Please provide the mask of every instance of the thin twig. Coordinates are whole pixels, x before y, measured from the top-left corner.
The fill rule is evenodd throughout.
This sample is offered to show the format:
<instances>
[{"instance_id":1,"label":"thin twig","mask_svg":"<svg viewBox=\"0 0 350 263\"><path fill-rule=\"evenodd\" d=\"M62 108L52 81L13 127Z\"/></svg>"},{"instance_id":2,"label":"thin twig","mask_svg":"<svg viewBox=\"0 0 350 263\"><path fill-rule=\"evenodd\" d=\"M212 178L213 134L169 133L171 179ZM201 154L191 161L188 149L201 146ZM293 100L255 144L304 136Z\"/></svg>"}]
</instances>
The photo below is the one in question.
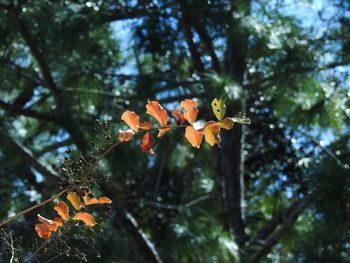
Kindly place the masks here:
<instances>
[{"instance_id":1,"label":"thin twig","mask_svg":"<svg viewBox=\"0 0 350 263\"><path fill-rule=\"evenodd\" d=\"M72 188L72 186L70 186L64 189L60 192L52 197L42 202L35 205L20 212L15 215L4 221L0 224L0 228L4 227L6 225L12 221L25 214L48 203L56 199Z\"/></svg>"}]
</instances>

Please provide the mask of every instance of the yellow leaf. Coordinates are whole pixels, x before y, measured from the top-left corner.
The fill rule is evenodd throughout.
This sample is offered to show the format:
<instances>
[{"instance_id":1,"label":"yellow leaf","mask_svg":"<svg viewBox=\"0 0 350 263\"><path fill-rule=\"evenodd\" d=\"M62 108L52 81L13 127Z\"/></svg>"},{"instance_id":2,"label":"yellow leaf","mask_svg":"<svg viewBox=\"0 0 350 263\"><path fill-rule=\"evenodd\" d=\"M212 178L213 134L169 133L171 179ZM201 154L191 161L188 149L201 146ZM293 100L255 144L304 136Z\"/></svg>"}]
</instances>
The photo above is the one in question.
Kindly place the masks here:
<instances>
[{"instance_id":1,"label":"yellow leaf","mask_svg":"<svg viewBox=\"0 0 350 263\"><path fill-rule=\"evenodd\" d=\"M220 136L220 128L216 122L212 121L207 123L204 129L204 135L206 142L212 146L216 144L220 144L221 139Z\"/></svg>"},{"instance_id":2,"label":"yellow leaf","mask_svg":"<svg viewBox=\"0 0 350 263\"><path fill-rule=\"evenodd\" d=\"M217 123L218 126L227 130L231 130L233 127L233 122L232 118L228 117L225 118L221 121Z\"/></svg>"},{"instance_id":3,"label":"yellow leaf","mask_svg":"<svg viewBox=\"0 0 350 263\"><path fill-rule=\"evenodd\" d=\"M91 226L97 225L96 224L96 222L94 218L90 213L84 212L79 212L81 213L77 213L72 219L72 220L79 221L83 221L86 225Z\"/></svg>"},{"instance_id":4,"label":"yellow leaf","mask_svg":"<svg viewBox=\"0 0 350 263\"><path fill-rule=\"evenodd\" d=\"M79 196L74 192L70 192L67 194L67 198L76 210L79 210L82 204L81 203Z\"/></svg>"},{"instance_id":5,"label":"yellow leaf","mask_svg":"<svg viewBox=\"0 0 350 263\"><path fill-rule=\"evenodd\" d=\"M223 119L226 109L225 102L223 98L220 98L219 101L216 97L211 103L213 112L217 119L220 121Z\"/></svg>"}]
</instances>

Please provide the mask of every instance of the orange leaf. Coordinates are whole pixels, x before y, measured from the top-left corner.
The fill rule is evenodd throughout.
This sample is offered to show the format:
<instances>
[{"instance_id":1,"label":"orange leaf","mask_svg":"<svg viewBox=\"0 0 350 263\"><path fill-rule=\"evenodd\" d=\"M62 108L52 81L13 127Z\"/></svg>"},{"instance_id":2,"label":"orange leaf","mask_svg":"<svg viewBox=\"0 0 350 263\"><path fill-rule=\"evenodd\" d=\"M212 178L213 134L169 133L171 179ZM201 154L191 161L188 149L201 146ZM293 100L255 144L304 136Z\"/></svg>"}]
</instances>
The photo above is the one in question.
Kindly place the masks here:
<instances>
[{"instance_id":1,"label":"orange leaf","mask_svg":"<svg viewBox=\"0 0 350 263\"><path fill-rule=\"evenodd\" d=\"M185 118L183 114L183 113L178 110L172 110L172 116L176 119L177 123L178 126L182 125L185 120Z\"/></svg>"},{"instance_id":2,"label":"orange leaf","mask_svg":"<svg viewBox=\"0 0 350 263\"><path fill-rule=\"evenodd\" d=\"M52 231L53 233L52 226L50 224L38 223L40 224L35 224L35 229L39 237L43 239L49 239L51 236Z\"/></svg>"},{"instance_id":3,"label":"orange leaf","mask_svg":"<svg viewBox=\"0 0 350 263\"><path fill-rule=\"evenodd\" d=\"M139 130L140 123L139 118L139 116L134 112L130 111L126 111L122 114L121 119L121 120L125 121L128 126L136 132Z\"/></svg>"},{"instance_id":4,"label":"orange leaf","mask_svg":"<svg viewBox=\"0 0 350 263\"><path fill-rule=\"evenodd\" d=\"M69 208L66 204L66 203L62 201L58 201L56 206L54 208L57 212L65 221L69 220Z\"/></svg>"},{"instance_id":5,"label":"orange leaf","mask_svg":"<svg viewBox=\"0 0 350 263\"><path fill-rule=\"evenodd\" d=\"M79 210L82 204L81 203L79 196L74 192L70 192L67 194L67 198L76 210Z\"/></svg>"},{"instance_id":6,"label":"orange leaf","mask_svg":"<svg viewBox=\"0 0 350 263\"><path fill-rule=\"evenodd\" d=\"M233 122L232 118L228 117L225 118L221 121L217 123L218 126L227 130L231 130L233 127Z\"/></svg>"},{"instance_id":7,"label":"orange leaf","mask_svg":"<svg viewBox=\"0 0 350 263\"><path fill-rule=\"evenodd\" d=\"M172 127L168 127L166 128L160 128L158 129L159 133L158 133L157 137L161 137L166 134L166 133L172 129Z\"/></svg>"},{"instance_id":8,"label":"orange leaf","mask_svg":"<svg viewBox=\"0 0 350 263\"><path fill-rule=\"evenodd\" d=\"M129 129L125 131L121 130L120 129L118 135L118 139L121 143L122 142L130 141L135 133L132 129Z\"/></svg>"},{"instance_id":9,"label":"orange leaf","mask_svg":"<svg viewBox=\"0 0 350 263\"><path fill-rule=\"evenodd\" d=\"M63 226L63 222L61 218L57 217L55 217L52 221L56 224L57 224L58 227L62 227Z\"/></svg>"},{"instance_id":10,"label":"orange leaf","mask_svg":"<svg viewBox=\"0 0 350 263\"><path fill-rule=\"evenodd\" d=\"M212 121L211 121L207 123L204 129L204 135L206 142L212 146L216 144L220 144L221 139L220 136L220 128L216 122Z\"/></svg>"},{"instance_id":11,"label":"orange leaf","mask_svg":"<svg viewBox=\"0 0 350 263\"><path fill-rule=\"evenodd\" d=\"M192 100L186 99L185 100L181 102L180 107L185 109L186 111L184 114L184 118L191 124L196 121L197 117L199 111L196 106L196 102Z\"/></svg>"},{"instance_id":12,"label":"orange leaf","mask_svg":"<svg viewBox=\"0 0 350 263\"><path fill-rule=\"evenodd\" d=\"M147 132L143 137L141 143L140 147L143 152L147 152L153 154L154 154L152 148L155 143L155 142L152 135L151 134Z\"/></svg>"},{"instance_id":13,"label":"orange leaf","mask_svg":"<svg viewBox=\"0 0 350 263\"><path fill-rule=\"evenodd\" d=\"M52 220L50 220L38 214L38 221L40 222L39 224L35 224L35 229L41 239L46 239L50 238L52 232L56 232L58 227L64 226L63 225L63 223L61 219L57 217Z\"/></svg>"},{"instance_id":14,"label":"orange leaf","mask_svg":"<svg viewBox=\"0 0 350 263\"><path fill-rule=\"evenodd\" d=\"M83 221L86 225L91 226L97 225L96 224L96 222L94 218L90 213L84 212L79 212L81 213L77 213L72 219L72 220L79 221Z\"/></svg>"},{"instance_id":15,"label":"orange leaf","mask_svg":"<svg viewBox=\"0 0 350 263\"><path fill-rule=\"evenodd\" d=\"M161 126L165 126L167 123L168 119L168 115L166 110L160 105L158 101L150 101L146 104L147 114L149 114L155 118Z\"/></svg>"},{"instance_id":16,"label":"orange leaf","mask_svg":"<svg viewBox=\"0 0 350 263\"><path fill-rule=\"evenodd\" d=\"M101 204L111 204L112 202L113 201L106 197L99 197L98 199L94 197L89 193L88 193L83 197L84 201L84 205L88 205Z\"/></svg>"},{"instance_id":17,"label":"orange leaf","mask_svg":"<svg viewBox=\"0 0 350 263\"><path fill-rule=\"evenodd\" d=\"M185 136L187 139L191 144L194 147L200 148L200 147L202 140L203 133L204 132L195 130L192 126L187 126L185 132Z\"/></svg>"},{"instance_id":18,"label":"orange leaf","mask_svg":"<svg viewBox=\"0 0 350 263\"><path fill-rule=\"evenodd\" d=\"M153 125L152 126L152 122L143 122L145 123L141 123L139 126L140 129L146 130L150 130L151 129Z\"/></svg>"}]
</instances>

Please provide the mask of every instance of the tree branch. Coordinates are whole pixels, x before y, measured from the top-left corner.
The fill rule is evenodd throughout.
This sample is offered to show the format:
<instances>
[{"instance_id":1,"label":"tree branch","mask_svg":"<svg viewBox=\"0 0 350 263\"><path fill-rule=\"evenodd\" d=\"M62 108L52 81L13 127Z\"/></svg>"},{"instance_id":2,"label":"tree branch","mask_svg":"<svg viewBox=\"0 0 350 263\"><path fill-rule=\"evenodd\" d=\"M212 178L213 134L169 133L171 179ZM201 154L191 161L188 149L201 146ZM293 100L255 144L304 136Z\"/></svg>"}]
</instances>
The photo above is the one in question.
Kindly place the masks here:
<instances>
[{"instance_id":1,"label":"tree branch","mask_svg":"<svg viewBox=\"0 0 350 263\"><path fill-rule=\"evenodd\" d=\"M0 108L1 108L13 114L26 116L27 117L31 117L39 120L48 122L51 121L55 121L56 119L56 117L52 114L48 113L38 112L33 110L27 109L23 109L22 107L15 105L7 103L0 99Z\"/></svg>"},{"instance_id":2,"label":"tree branch","mask_svg":"<svg viewBox=\"0 0 350 263\"><path fill-rule=\"evenodd\" d=\"M54 96L57 107L61 107L62 105L61 97L60 96L59 91L54 81L49 67L45 60L43 55L39 50L37 46L32 38L29 33L25 25L21 20L17 10L15 8L11 8L10 12L21 35L24 40L28 46L32 55L37 62L43 75L45 81L53 96Z\"/></svg>"},{"instance_id":3,"label":"tree branch","mask_svg":"<svg viewBox=\"0 0 350 263\"><path fill-rule=\"evenodd\" d=\"M305 208L309 206L313 199L311 196L307 196L301 201L298 204L289 214L287 217L283 218L283 222L278 228L264 243L260 250L255 253L251 258L250 256L249 262L259 262L262 257L267 254L278 241L280 241L293 225L294 221L295 222L305 209Z\"/></svg>"},{"instance_id":4,"label":"tree branch","mask_svg":"<svg viewBox=\"0 0 350 263\"><path fill-rule=\"evenodd\" d=\"M145 234L139 226L137 222L133 216L127 211L123 207L119 206L117 211L117 215L113 219L113 225L117 227L119 223L120 218L122 225L128 232L133 239L140 250L144 255L147 261L148 262L157 263L161 263L163 262L160 257L154 245L151 241Z\"/></svg>"},{"instance_id":5,"label":"tree branch","mask_svg":"<svg viewBox=\"0 0 350 263\"><path fill-rule=\"evenodd\" d=\"M9 144L14 151L26 162L30 165L31 165L39 172L48 179L51 183L57 182L58 178L58 175L50 168L38 161L34 155L29 149L22 145L18 142L15 141L9 136L1 129L0 128L0 133L1 137L6 139L5 143Z\"/></svg>"}]
</instances>

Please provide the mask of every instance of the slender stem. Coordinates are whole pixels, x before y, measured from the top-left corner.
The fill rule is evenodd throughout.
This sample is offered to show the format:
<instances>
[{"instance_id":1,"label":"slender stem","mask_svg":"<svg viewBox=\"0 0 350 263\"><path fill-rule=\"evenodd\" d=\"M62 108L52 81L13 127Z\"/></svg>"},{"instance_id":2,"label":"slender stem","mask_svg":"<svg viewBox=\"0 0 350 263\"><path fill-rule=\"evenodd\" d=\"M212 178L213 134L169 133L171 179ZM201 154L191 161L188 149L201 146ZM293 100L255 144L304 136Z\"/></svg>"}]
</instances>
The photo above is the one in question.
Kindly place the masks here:
<instances>
[{"instance_id":1,"label":"slender stem","mask_svg":"<svg viewBox=\"0 0 350 263\"><path fill-rule=\"evenodd\" d=\"M43 249L50 243L51 239L46 239L48 240L44 241L41 245L33 254L28 260L24 261L25 262L30 262L37 256L39 252Z\"/></svg>"},{"instance_id":2,"label":"slender stem","mask_svg":"<svg viewBox=\"0 0 350 263\"><path fill-rule=\"evenodd\" d=\"M72 186L70 186L64 189L63 190L52 197L42 202L35 205L20 212L4 221L0 224L0 228L1 228L12 221L25 214L48 203L56 199L72 188Z\"/></svg>"}]
</instances>

